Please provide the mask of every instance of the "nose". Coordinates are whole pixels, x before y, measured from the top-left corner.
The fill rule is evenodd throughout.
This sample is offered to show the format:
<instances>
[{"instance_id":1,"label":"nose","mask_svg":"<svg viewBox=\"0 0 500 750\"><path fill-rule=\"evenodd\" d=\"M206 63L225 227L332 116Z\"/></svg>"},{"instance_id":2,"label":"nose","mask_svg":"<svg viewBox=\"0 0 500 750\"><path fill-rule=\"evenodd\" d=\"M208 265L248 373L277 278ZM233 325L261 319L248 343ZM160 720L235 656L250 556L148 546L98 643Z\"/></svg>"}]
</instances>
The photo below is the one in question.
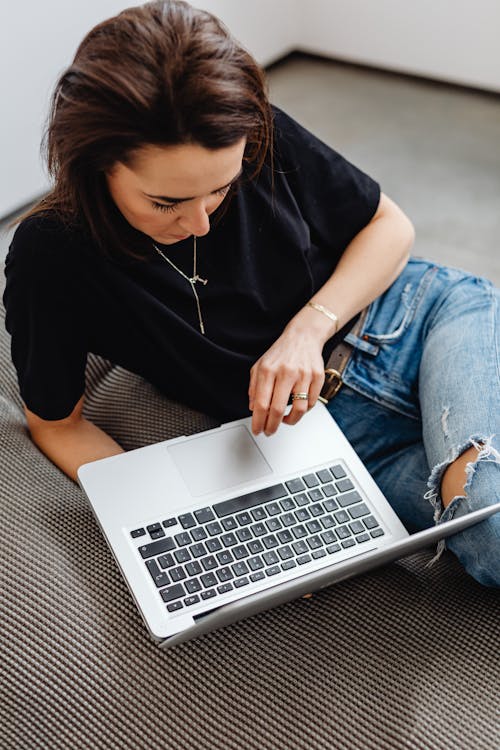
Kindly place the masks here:
<instances>
[{"instance_id":1,"label":"nose","mask_svg":"<svg viewBox=\"0 0 500 750\"><path fill-rule=\"evenodd\" d=\"M197 236L201 236L205 235L209 232L210 228L209 216L206 203L202 200L194 200L184 204L184 210L179 222L185 232L189 234L193 234Z\"/></svg>"}]
</instances>

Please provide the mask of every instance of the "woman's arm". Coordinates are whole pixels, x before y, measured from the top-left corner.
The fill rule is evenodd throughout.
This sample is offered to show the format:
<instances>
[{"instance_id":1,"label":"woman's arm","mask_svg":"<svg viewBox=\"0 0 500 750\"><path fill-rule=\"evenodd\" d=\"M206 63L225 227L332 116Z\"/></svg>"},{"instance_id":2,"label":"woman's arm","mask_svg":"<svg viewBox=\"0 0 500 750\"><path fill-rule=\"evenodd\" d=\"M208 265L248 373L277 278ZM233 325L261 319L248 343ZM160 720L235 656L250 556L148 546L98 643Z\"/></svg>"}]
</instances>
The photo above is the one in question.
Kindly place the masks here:
<instances>
[{"instance_id":1,"label":"woman's arm","mask_svg":"<svg viewBox=\"0 0 500 750\"><path fill-rule=\"evenodd\" d=\"M263 431L269 435L275 432L282 421L294 425L307 410L313 406L319 396L324 380L323 345L336 331L336 325L326 315L306 305L291 320L279 338L251 369L249 391L249 408L253 412L252 429L255 435ZM367 226L355 236L344 252L332 276L311 299L315 302L323 305L338 316L340 328L385 291L400 274L406 265L415 236L413 225L397 205L382 193L377 212ZM291 392L309 392L309 401L295 400L289 416L282 418Z\"/></svg>"},{"instance_id":2,"label":"woman's arm","mask_svg":"<svg viewBox=\"0 0 500 750\"><path fill-rule=\"evenodd\" d=\"M77 482L77 470L82 464L124 452L124 449L102 430L82 416L82 412L84 397L82 396L71 415L61 420L43 420L25 407L25 412L31 437L33 441L47 457L72 479Z\"/></svg>"}]
</instances>

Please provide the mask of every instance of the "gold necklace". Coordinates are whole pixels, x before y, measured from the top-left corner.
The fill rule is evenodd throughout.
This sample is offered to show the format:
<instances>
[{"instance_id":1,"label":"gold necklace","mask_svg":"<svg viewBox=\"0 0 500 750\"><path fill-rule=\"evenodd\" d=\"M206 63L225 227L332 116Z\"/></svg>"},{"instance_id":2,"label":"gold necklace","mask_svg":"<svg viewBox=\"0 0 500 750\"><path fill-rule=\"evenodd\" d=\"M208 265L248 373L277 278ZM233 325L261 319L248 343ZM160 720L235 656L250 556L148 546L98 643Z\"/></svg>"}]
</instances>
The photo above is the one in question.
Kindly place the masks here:
<instances>
[{"instance_id":1,"label":"gold necklace","mask_svg":"<svg viewBox=\"0 0 500 750\"><path fill-rule=\"evenodd\" d=\"M153 243L153 245L159 254L184 278L190 283L196 301L199 320L199 325L201 333L205 336L205 331L201 312L200 301L195 286L198 281L204 285L209 281L200 277L196 271L196 236L193 235L194 242L193 255L193 273L192 278L188 276L180 269Z\"/></svg>"}]
</instances>

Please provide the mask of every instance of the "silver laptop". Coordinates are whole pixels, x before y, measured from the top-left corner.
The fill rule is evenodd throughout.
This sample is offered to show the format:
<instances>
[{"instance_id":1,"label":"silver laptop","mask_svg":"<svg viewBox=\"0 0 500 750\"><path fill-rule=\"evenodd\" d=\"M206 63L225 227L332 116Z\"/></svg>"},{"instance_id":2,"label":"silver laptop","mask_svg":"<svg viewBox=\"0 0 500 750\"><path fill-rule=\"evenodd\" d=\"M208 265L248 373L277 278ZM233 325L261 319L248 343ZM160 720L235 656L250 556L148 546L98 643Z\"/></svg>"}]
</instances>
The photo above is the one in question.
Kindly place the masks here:
<instances>
[{"instance_id":1,"label":"silver laptop","mask_svg":"<svg viewBox=\"0 0 500 750\"><path fill-rule=\"evenodd\" d=\"M160 646L166 648L303 595L412 552L500 510L499 504L410 536L325 406L318 402L294 427L282 424L273 436L252 436L249 417L204 432L165 441L80 466L77 476L149 631Z\"/></svg>"}]
</instances>

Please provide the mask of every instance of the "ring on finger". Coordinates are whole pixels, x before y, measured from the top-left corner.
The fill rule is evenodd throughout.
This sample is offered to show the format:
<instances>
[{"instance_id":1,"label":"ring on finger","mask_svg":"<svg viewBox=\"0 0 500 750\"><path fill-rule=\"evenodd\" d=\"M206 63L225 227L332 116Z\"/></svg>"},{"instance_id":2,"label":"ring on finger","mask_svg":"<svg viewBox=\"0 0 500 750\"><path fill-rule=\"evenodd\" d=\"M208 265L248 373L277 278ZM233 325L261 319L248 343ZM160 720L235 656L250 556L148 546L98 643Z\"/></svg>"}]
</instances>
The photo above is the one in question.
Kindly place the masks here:
<instances>
[{"instance_id":1,"label":"ring on finger","mask_svg":"<svg viewBox=\"0 0 500 750\"><path fill-rule=\"evenodd\" d=\"M304 392L301 392L297 393L292 393L291 397L292 401L299 400L309 400L309 394Z\"/></svg>"}]
</instances>

